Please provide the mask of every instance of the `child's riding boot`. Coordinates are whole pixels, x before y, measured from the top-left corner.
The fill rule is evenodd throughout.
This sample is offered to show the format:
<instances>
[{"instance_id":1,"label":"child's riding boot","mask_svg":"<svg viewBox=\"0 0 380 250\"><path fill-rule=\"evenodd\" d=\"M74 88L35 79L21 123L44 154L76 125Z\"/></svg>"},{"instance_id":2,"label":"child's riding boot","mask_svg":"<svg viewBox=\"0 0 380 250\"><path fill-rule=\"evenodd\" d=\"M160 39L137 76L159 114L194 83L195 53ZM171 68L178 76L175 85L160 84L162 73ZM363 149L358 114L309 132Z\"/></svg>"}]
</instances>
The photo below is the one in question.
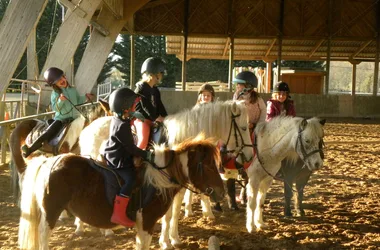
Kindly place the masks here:
<instances>
[{"instance_id":1,"label":"child's riding boot","mask_svg":"<svg viewBox=\"0 0 380 250\"><path fill-rule=\"evenodd\" d=\"M135 224L135 222L129 219L126 214L126 211L130 198L121 196L120 195L116 195L114 202L113 215L112 213L111 222L113 223L122 225L126 227L133 227Z\"/></svg>"},{"instance_id":2,"label":"child's riding boot","mask_svg":"<svg viewBox=\"0 0 380 250\"><path fill-rule=\"evenodd\" d=\"M42 146L43 139L38 138L29 148L27 145L23 145L22 148L21 147L23 157L26 158L31 154Z\"/></svg>"}]
</instances>

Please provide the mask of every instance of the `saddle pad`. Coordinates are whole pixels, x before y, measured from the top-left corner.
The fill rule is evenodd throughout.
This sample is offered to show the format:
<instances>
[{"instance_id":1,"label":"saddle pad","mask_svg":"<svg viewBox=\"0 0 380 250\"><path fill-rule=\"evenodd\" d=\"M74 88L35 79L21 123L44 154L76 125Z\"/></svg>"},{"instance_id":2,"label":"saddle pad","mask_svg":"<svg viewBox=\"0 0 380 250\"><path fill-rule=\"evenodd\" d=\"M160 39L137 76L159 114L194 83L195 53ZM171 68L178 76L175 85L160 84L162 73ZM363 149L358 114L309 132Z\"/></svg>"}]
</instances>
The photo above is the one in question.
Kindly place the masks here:
<instances>
[{"instance_id":1,"label":"saddle pad","mask_svg":"<svg viewBox=\"0 0 380 250\"><path fill-rule=\"evenodd\" d=\"M123 171L123 169L119 169L116 171L113 169L107 167L96 161L89 159L91 167L92 167L103 175L105 183L105 191L107 200L109 204L113 207L115 197L119 192L124 182L120 175L117 173ZM129 218L135 221L136 219L136 213L139 209L143 208L153 200L156 190L153 186L143 185L136 185L132 193L130 201L127 209L127 213ZM139 174L141 178L137 178L142 180L143 172L142 170Z\"/></svg>"}]
</instances>

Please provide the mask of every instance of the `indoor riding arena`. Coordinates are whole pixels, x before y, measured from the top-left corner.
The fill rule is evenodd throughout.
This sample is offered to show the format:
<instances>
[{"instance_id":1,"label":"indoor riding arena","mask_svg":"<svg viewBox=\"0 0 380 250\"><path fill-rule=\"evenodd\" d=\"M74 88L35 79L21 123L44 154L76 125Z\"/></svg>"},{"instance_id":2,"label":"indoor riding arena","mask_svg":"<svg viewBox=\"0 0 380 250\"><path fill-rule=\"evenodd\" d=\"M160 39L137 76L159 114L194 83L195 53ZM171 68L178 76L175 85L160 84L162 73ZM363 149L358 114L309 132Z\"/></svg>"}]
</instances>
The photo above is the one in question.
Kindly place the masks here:
<instances>
[{"instance_id":1,"label":"indoor riding arena","mask_svg":"<svg viewBox=\"0 0 380 250\"><path fill-rule=\"evenodd\" d=\"M91 93L99 98L106 100L114 89L124 86L134 89L141 76L141 64L146 58L157 57L165 58L170 75L164 70L157 73L164 79L158 89L169 116L195 106L200 86L207 83L215 88L215 99L221 101L231 100L237 85L233 85L233 78L243 70L253 71L258 81L257 88L253 87L250 91L257 91L265 103L271 98L275 84L281 81L287 82L291 91L286 91L295 104L297 116L307 118L316 117L325 119L323 145L319 134L313 137L314 149L310 150L323 166L312 174L304 190L303 204L305 215L298 216L292 206L293 216L284 216L284 182L274 179L263 205L263 217L267 227L248 232L246 225L246 205L238 202L239 210L230 210L226 197L221 203L223 211L213 211L215 219L203 218L200 197L194 194L193 216L185 217L183 203L178 228L182 244L174 249L215 250L295 249L380 249L380 86L379 82L380 42L380 0L163 0L0 0L0 132L1 136L0 189L0 250L19 249L20 217L37 228L33 220L21 216L19 201L13 197L11 165L18 160L11 161L10 135L22 122L50 118L54 112L49 109L53 89L44 78L44 72L51 67L59 68L80 93ZM145 249L160 249L161 220L155 226L149 248L149 231L120 228L114 230L114 235L105 237L98 228L86 226L83 234L75 234L74 216L69 214L69 218L58 221L44 250L92 250L137 249L140 238L136 240L136 232L143 233ZM112 85L112 75L105 80L99 80L102 75L111 72L110 62L119 64L117 51L124 56L121 67L126 72L116 71L122 82ZM295 145L287 143L294 151L305 151L300 134L305 123L301 122L294 136ZM235 147L231 151L238 152L236 116L231 110L226 117L233 119L230 123L235 129ZM19 141L20 148L18 169L21 174L28 159L21 157L21 146L30 130ZM219 195L223 197L222 183L219 178L207 178L219 182ZM248 153L254 144L245 144L241 134L242 148L249 147ZM94 206L87 206L88 211L104 211ZM30 203L36 200L31 188ZM128 47L117 46L128 40ZM249 138L247 127L241 127ZM106 213L98 213L106 216L106 223L110 223ZM238 196L241 186L236 183ZM209 244L212 238L218 244ZM215 177L219 175L214 165ZM319 128L323 122L317 121Z\"/></svg>"},{"instance_id":2,"label":"indoor riding arena","mask_svg":"<svg viewBox=\"0 0 380 250\"><path fill-rule=\"evenodd\" d=\"M215 212L216 220L203 219L200 203L196 201L193 207L196 216L188 218L181 217L179 224L179 231L183 245L183 249L208 249L208 243L209 237L214 235L218 237L221 243L221 249L368 249L378 249L380 245L380 236L379 232L380 218L379 194L380 175L378 170L380 166L380 121L368 119L338 119L328 118L325 127L325 154L324 167L312 174L308 184L305 188L304 199L305 217L284 218L283 213L284 202L283 193L283 183L275 180L268 193L264 208L264 216L270 228L249 234L245 227L246 218L244 205L239 205L240 209L236 211L229 210L227 203L223 203L223 213ZM75 236L74 217L66 220L59 222L52 234L50 242L51 249L133 249L135 245L135 230L117 229L115 235L109 238L104 237L98 229L87 227L83 236ZM0 170L0 236L1 244L0 249L17 249L18 227L20 212L11 195L9 170L7 166L2 166ZM159 223L152 239L151 249L159 249L158 240L161 228Z\"/></svg>"}]
</instances>

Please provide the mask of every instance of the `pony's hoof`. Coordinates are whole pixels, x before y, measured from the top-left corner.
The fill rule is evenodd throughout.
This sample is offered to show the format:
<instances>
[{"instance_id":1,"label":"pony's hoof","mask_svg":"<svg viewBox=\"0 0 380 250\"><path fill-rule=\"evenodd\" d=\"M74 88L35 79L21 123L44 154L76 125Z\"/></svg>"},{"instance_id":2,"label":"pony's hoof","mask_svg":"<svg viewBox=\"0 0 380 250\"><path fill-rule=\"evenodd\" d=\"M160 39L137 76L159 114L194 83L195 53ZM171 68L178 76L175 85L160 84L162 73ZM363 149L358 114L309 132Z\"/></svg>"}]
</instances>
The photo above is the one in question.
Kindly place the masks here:
<instances>
[{"instance_id":1,"label":"pony's hoof","mask_svg":"<svg viewBox=\"0 0 380 250\"><path fill-rule=\"evenodd\" d=\"M160 245L162 250L166 250L173 249L175 248L170 244L163 243L161 244Z\"/></svg>"},{"instance_id":2,"label":"pony's hoof","mask_svg":"<svg viewBox=\"0 0 380 250\"><path fill-rule=\"evenodd\" d=\"M232 205L230 208L230 210L237 211L239 210L239 207L235 204L236 205Z\"/></svg>"},{"instance_id":3,"label":"pony's hoof","mask_svg":"<svg viewBox=\"0 0 380 250\"><path fill-rule=\"evenodd\" d=\"M217 204L213 206L212 209L217 212L223 212L223 210L221 206L219 205L221 204Z\"/></svg>"},{"instance_id":4,"label":"pony's hoof","mask_svg":"<svg viewBox=\"0 0 380 250\"><path fill-rule=\"evenodd\" d=\"M285 218L292 218L293 216L291 212L285 212L284 215Z\"/></svg>"},{"instance_id":5,"label":"pony's hoof","mask_svg":"<svg viewBox=\"0 0 380 250\"><path fill-rule=\"evenodd\" d=\"M258 224L255 224L257 232L258 231L268 229L268 226L264 223L257 223Z\"/></svg>"},{"instance_id":6,"label":"pony's hoof","mask_svg":"<svg viewBox=\"0 0 380 250\"><path fill-rule=\"evenodd\" d=\"M109 237L113 237L115 235L113 231L114 230L108 229L102 229L100 230L103 235L107 238Z\"/></svg>"},{"instance_id":7,"label":"pony's hoof","mask_svg":"<svg viewBox=\"0 0 380 250\"><path fill-rule=\"evenodd\" d=\"M76 229L75 234L75 235L79 237L83 237L84 235L84 231L77 231Z\"/></svg>"},{"instance_id":8,"label":"pony's hoof","mask_svg":"<svg viewBox=\"0 0 380 250\"><path fill-rule=\"evenodd\" d=\"M203 213L203 217L208 219L211 220L215 220L215 218L214 214L210 213Z\"/></svg>"},{"instance_id":9,"label":"pony's hoof","mask_svg":"<svg viewBox=\"0 0 380 250\"><path fill-rule=\"evenodd\" d=\"M305 217L305 212L302 210L296 210L296 216L299 217Z\"/></svg>"}]
</instances>

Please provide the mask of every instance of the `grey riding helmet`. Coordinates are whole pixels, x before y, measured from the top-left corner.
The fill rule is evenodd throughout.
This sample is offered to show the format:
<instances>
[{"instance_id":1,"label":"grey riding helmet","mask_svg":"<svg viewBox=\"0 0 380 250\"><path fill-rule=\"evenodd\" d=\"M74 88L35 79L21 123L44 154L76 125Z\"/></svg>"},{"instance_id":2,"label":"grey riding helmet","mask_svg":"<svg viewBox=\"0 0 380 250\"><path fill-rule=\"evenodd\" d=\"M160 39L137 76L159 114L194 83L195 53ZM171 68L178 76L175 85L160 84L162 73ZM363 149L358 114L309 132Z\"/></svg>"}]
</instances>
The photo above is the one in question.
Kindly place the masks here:
<instances>
[{"instance_id":1,"label":"grey riding helmet","mask_svg":"<svg viewBox=\"0 0 380 250\"><path fill-rule=\"evenodd\" d=\"M44 73L44 78L47 83L51 86L55 84L64 74L64 73L61 69L54 67L49 67Z\"/></svg>"},{"instance_id":2,"label":"grey riding helmet","mask_svg":"<svg viewBox=\"0 0 380 250\"><path fill-rule=\"evenodd\" d=\"M149 57L151 58L147 58L142 65L141 70L141 74L147 73L148 74L156 74L161 73L166 74L165 66L165 62L160 58L156 57Z\"/></svg>"},{"instance_id":3,"label":"grey riding helmet","mask_svg":"<svg viewBox=\"0 0 380 250\"><path fill-rule=\"evenodd\" d=\"M236 75L233 79L233 83L242 84L246 87L244 88L257 88L258 85L258 81L256 76L252 72L248 71L243 71Z\"/></svg>"}]
</instances>

